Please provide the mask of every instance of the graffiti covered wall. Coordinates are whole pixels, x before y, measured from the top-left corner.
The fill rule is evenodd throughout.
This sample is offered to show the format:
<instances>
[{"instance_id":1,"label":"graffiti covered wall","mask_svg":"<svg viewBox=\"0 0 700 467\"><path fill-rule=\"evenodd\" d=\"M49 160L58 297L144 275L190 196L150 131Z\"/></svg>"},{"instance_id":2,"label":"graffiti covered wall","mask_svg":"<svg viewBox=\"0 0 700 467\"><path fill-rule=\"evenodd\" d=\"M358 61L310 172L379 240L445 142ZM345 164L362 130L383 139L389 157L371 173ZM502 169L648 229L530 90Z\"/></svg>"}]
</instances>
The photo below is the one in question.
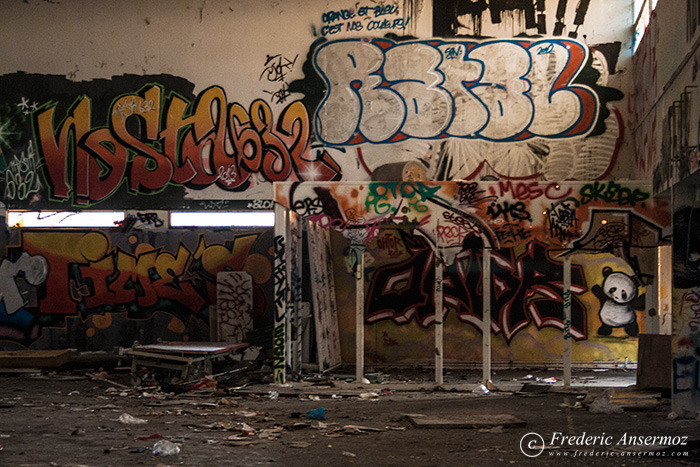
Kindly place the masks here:
<instances>
[{"instance_id":1,"label":"graffiti covered wall","mask_svg":"<svg viewBox=\"0 0 700 467\"><path fill-rule=\"evenodd\" d=\"M209 317L216 307L216 279L218 273L226 271L246 271L253 279L253 318L257 328L271 326L272 317L268 312L272 281L271 230L242 232L174 229L164 232L136 231L13 229L13 236L0 266L3 299L0 303L0 346L4 349L20 349L75 348L83 350L111 349L121 346L131 346L133 342L150 343L158 340L209 340Z\"/></svg>"},{"instance_id":2,"label":"graffiti covered wall","mask_svg":"<svg viewBox=\"0 0 700 467\"><path fill-rule=\"evenodd\" d=\"M699 257L700 233L700 209L694 206L685 205L674 212L673 279L673 384L673 410L682 416L694 417L700 405L700 267Z\"/></svg>"},{"instance_id":3,"label":"graffiti covered wall","mask_svg":"<svg viewBox=\"0 0 700 467\"><path fill-rule=\"evenodd\" d=\"M636 360L636 338L644 329L644 283L655 274L655 253L646 246L656 245L670 219L667 205L650 197L650 185L607 182L576 183L508 182L375 182L366 184L286 184L277 186L277 200L320 226L340 232L336 236L334 261L344 359L352 359L354 328L354 283L351 266L347 262L349 243L364 242L367 246L365 324L369 327L367 349L378 362L431 359L434 344L430 328L435 320L434 294L436 249L448 265L442 282L446 313L445 358L469 362L480 359L483 297L481 268L483 247L492 248L492 332L498 336L494 358L504 361L558 361L561 357L563 321L562 254L573 254L571 336L575 340L574 359L588 361Z\"/></svg>"},{"instance_id":4,"label":"graffiti covered wall","mask_svg":"<svg viewBox=\"0 0 700 467\"><path fill-rule=\"evenodd\" d=\"M618 4L604 11L584 1L561 17L554 2L538 2L537 12L522 8L528 23L523 32L550 35L536 38L521 37L498 22L514 12L506 5L490 5L491 13L464 10L455 20L491 18L493 40L466 30L424 25L443 6L420 2L349 4L315 1L303 7L308 16L301 22L293 2L278 7L243 1L234 6L186 8L181 17L171 14L138 17L139 11L124 8L125 36L137 22L143 25L133 36L148 37L146 58L127 55L119 67L107 56L69 57L70 70L57 73L58 63L28 55L13 68L8 62L0 66L0 110L3 202L10 208L151 208L154 202L163 207L192 208L209 201L226 201L230 208L247 207L250 199L272 199L271 183L287 181L338 181L369 180L376 169L389 162L412 161L424 164L429 180L475 179L491 175L502 179L601 180L625 165L625 100L627 86L621 63L625 60L622 31L615 34L594 26L613 17L623 26L627 20ZM263 24L266 31L284 30L286 35L222 50L215 63L245 63L223 73L196 50L218 51L232 34L244 41L257 35L247 31ZM182 47L172 47L159 33L166 19L171 30L205 28L212 35L198 39L172 38ZM23 6L14 6L6 11L7 18L17 16L15 27L42 29L44 17L28 15ZM62 17L79 4L71 1L41 7L55 14L55 27L70 20ZM118 13L109 9L98 12L81 4L81 15L98 18ZM236 15L232 31L229 14ZM68 33L65 41L79 40Z\"/></svg>"},{"instance_id":5,"label":"graffiti covered wall","mask_svg":"<svg viewBox=\"0 0 700 467\"><path fill-rule=\"evenodd\" d=\"M628 2L487 2L412 1L396 2L283 1L134 2L115 6L64 0L60 2L20 2L2 6L6 37L22 37L25 47L0 62L0 191L4 205L13 209L223 210L272 208L273 182L370 182L390 163L414 163L429 181L467 180L474 183L435 189L436 185L374 186L365 203L334 212L323 193L293 199L294 211L369 243L372 292L367 305L370 326L415 326L419 335L430 325L430 312L424 307L413 313L411 307L386 313L387 296L377 291L391 283L392 268L432 264L426 248L439 241L445 255L460 258L450 271L450 316L463 330L478 321L477 303L478 289L461 286L479 260L463 241L474 234L496 249L504 286L518 288L518 299L535 291L552 293L535 272L526 280L520 270L540 248L578 240L582 251L628 234L612 227L631 220L658 225L662 222L649 214L647 190L604 180L630 174L629 109ZM98 249L87 257L73 248L67 273L46 256L46 274L40 273L41 242L56 242L61 232L19 230L7 240L7 268L30 260L37 270L33 285L16 280L37 296L29 314L57 327L109 315L114 323L118 314L97 307L91 287L127 310L118 315L125 323L141 322L141 313L161 316L159 293L136 284L164 281L158 268L140 271L134 244L180 257L171 231L145 233L83 232ZM605 268L638 276L641 269L624 250L614 261L574 272L582 302L575 332L589 336L591 321L581 321L596 305L591 285L603 282ZM168 295L164 320L183 307L195 317L176 315L182 323L204 329L215 289L215 274L202 283L189 275L181 281L199 285L186 307ZM530 309L497 318L493 328L510 343L529 329ZM29 320L26 329L15 323L5 329L19 345L43 346L44 326ZM408 230L385 228L400 214L412 219L428 210L433 217L421 216ZM611 226L579 231L598 216L617 216ZM195 234L225 245L234 239L212 230ZM115 272L121 264L144 276L135 282ZM43 290L54 286L57 273L68 288L44 297ZM110 251L126 252L110 271L106 266ZM81 276L97 262L101 282ZM54 42L28 31L56 31ZM198 237L185 240L189 252L198 251ZM560 260L552 258L532 268L550 268ZM342 206L347 192L329 192ZM73 245L80 242L76 232L63 232ZM394 245L383 263L378 250ZM542 304L543 322L557 322L550 315ZM277 242L271 251L261 246L269 257L281 252ZM580 180L583 186L560 184L561 180ZM480 185L485 180L501 179L502 185ZM162 290L174 295L183 282ZM62 322L58 310L76 314ZM457 333L454 349L469 335ZM88 337L81 327L70 339ZM511 302L499 291L499 306ZM536 341L548 331L547 325L532 338ZM337 275L339 301L344 286ZM24 250L28 238L37 248ZM627 332L616 326L612 336ZM416 228L431 234L415 236Z\"/></svg>"}]
</instances>

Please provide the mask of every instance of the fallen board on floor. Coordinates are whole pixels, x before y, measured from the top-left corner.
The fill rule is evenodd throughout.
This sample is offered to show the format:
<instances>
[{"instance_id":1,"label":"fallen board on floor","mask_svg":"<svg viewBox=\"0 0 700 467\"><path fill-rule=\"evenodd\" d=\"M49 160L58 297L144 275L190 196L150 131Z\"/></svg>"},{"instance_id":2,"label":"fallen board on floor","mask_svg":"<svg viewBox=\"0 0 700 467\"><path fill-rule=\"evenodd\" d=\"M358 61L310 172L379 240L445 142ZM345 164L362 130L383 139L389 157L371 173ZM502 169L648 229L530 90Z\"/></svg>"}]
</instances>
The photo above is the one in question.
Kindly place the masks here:
<instances>
[{"instance_id":1,"label":"fallen board on floor","mask_svg":"<svg viewBox=\"0 0 700 467\"><path fill-rule=\"evenodd\" d=\"M55 368L69 362L71 358L71 351L66 349L64 350L30 350L8 351L0 351L0 368Z\"/></svg>"},{"instance_id":2,"label":"fallen board on floor","mask_svg":"<svg viewBox=\"0 0 700 467\"><path fill-rule=\"evenodd\" d=\"M406 418L418 428L486 428L500 426L505 428L524 427L526 422L512 415L500 413L488 414L481 413L477 414L464 413L460 414L445 414L437 415L407 414Z\"/></svg>"}]
</instances>

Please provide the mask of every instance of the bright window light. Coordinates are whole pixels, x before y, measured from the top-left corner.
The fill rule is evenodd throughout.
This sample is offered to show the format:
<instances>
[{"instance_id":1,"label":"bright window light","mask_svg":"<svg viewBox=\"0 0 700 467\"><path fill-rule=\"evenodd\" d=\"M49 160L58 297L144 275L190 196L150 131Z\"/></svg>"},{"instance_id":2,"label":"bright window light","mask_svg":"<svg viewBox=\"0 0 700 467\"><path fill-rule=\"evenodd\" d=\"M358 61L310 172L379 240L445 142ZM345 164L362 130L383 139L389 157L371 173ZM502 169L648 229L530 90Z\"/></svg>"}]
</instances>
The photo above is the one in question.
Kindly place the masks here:
<instances>
[{"instance_id":1,"label":"bright window light","mask_svg":"<svg viewBox=\"0 0 700 467\"><path fill-rule=\"evenodd\" d=\"M274 211L242 211L226 212L222 211L212 212L186 212L171 212L170 217L170 223L171 227L271 227L275 225L275 218Z\"/></svg>"},{"instance_id":2,"label":"bright window light","mask_svg":"<svg viewBox=\"0 0 700 467\"><path fill-rule=\"evenodd\" d=\"M9 227L35 228L48 227L100 227L104 228L115 227L124 220L124 211L81 211L77 212L65 211L21 211L9 210L7 213L7 223Z\"/></svg>"}]
</instances>

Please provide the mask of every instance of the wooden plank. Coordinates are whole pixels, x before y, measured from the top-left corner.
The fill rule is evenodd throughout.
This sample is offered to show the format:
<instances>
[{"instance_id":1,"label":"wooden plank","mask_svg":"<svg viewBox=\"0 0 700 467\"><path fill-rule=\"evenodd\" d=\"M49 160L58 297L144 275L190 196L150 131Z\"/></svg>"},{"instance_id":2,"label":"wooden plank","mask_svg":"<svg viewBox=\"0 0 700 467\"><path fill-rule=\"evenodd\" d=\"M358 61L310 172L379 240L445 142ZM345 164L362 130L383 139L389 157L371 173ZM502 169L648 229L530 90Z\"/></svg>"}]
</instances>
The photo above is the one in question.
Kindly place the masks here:
<instances>
[{"instance_id":1,"label":"wooden plank","mask_svg":"<svg viewBox=\"0 0 700 467\"><path fill-rule=\"evenodd\" d=\"M246 347L249 345L244 343L232 344L228 344L201 342L163 342L158 344L154 344L135 346L132 349L136 351L149 351L167 353L179 353L202 354L215 354L229 352Z\"/></svg>"},{"instance_id":2,"label":"wooden plank","mask_svg":"<svg viewBox=\"0 0 700 467\"><path fill-rule=\"evenodd\" d=\"M330 242L329 231L309 221L308 234L309 256L313 259L310 263L310 269L312 280L313 313L315 326L318 354L319 370L324 371L342 363L340 349L338 318L335 300L335 292L330 254L328 250Z\"/></svg>"},{"instance_id":3,"label":"wooden plank","mask_svg":"<svg viewBox=\"0 0 700 467\"><path fill-rule=\"evenodd\" d=\"M481 413L477 414L473 413L463 413L461 414L448 414L432 415L410 414L406 415L407 419L418 428L485 428L501 426L505 428L523 427L527 424L522 420L510 414L500 413L485 414Z\"/></svg>"},{"instance_id":4,"label":"wooden plank","mask_svg":"<svg viewBox=\"0 0 700 467\"><path fill-rule=\"evenodd\" d=\"M70 350L65 349L63 350L31 350L9 351L0 351L0 367L5 368L50 368L58 367L70 361L71 357Z\"/></svg>"},{"instance_id":5,"label":"wooden plank","mask_svg":"<svg viewBox=\"0 0 700 467\"><path fill-rule=\"evenodd\" d=\"M248 333L253 330L253 282L251 277L246 271L227 271L217 273L216 335L212 336L215 342L238 343L246 342Z\"/></svg>"}]
</instances>

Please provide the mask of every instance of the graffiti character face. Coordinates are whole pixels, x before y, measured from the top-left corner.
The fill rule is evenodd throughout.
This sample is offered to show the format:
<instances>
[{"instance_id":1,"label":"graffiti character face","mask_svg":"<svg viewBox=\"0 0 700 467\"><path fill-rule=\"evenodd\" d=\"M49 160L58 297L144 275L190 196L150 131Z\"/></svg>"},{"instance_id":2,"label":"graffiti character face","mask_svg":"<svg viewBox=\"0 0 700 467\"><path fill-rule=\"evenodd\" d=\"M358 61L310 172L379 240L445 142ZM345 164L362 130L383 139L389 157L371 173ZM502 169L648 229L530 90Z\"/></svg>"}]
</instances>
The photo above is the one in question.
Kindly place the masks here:
<instances>
[{"instance_id":1,"label":"graffiti character face","mask_svg":"<svg viewBox=\"0 0 700 467\"><path fill-rule=\"evenodd\" d=\"M637 296L637 286L632 277L622 272L613 272L609 274L604 282L604 289L605 293L610 299L619 304L628 303Z\"/></svg>"}]
</instances>

